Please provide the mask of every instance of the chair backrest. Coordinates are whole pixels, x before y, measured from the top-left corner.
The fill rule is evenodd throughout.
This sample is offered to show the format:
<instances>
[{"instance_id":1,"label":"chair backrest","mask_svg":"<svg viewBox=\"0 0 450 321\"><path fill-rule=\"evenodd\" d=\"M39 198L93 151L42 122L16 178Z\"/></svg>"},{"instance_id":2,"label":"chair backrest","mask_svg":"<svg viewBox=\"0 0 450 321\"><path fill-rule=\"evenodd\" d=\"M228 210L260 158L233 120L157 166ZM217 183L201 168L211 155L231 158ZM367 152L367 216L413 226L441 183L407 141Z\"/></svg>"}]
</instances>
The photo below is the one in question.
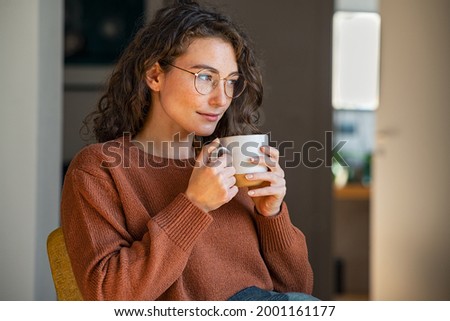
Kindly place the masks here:
<instances>
[{"instance_id":1,"label":"chair backrest","mask_svg":"<svg viewBox=\"0 0 450 321\"><path fill-rule=\"evenodd\" d=\"M63 233L61 228L59 227L49 234L47 241L47 251L52 275L58 300L79 301L83 300L82 296L79 289L74 276L69 256L68 255Z\"/></svg>"}]
</instances>

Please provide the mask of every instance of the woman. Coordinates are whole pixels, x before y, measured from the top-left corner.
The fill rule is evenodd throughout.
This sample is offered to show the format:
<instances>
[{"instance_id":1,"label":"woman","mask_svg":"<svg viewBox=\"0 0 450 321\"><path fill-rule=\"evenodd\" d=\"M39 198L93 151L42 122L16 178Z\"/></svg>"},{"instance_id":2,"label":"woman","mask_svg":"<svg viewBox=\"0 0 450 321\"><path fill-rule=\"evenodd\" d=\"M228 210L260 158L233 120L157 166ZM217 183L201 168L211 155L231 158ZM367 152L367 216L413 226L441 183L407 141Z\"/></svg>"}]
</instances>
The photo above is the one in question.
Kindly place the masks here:
<instances>
[{"instance_id":1,"label":"woman","mask_svg":"<svg viewBox=\"0 0 450 321\"><path fill-rule=\"evenodd\" d=\"M217 137L254 132L257 112L262 100L262 86L261 77L252 51L245 36L227 17L200 7L196 2L180 2L160 10L150 24L139 31L120 59L110 79L108 88L92 117L94 132L99 143L86 147L74 158L66 175L62 198L62 226L76 279L85 300L267 300L288 299L283 292L299 292L299 299L315 299L307 295L312 292L312 275L304 236L290 221L284 198L286 189L283 171L278 163L278 150L267 146L262 150L271 160L255 159L255 163L262 163L269 167L269 172L254 174L252 179L264 179L270 186L251 190L235 187L234 167L227 166L226 154L211 162L209 156L217 147L217 143L205 143Z\"/></svg>"}]
</instances>

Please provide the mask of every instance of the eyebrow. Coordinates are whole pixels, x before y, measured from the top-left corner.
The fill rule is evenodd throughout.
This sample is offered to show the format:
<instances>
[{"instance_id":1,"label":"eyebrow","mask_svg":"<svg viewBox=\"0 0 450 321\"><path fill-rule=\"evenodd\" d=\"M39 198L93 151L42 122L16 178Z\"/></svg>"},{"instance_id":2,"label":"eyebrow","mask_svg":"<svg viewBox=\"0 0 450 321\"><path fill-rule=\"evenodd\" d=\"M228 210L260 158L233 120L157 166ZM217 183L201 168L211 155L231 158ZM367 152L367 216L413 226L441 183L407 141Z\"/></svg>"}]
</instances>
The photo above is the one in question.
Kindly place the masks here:
<instances>
[{"instance_id":1,"label":"eyebrow","mask_svg":"<svg viewBox=\"0 0 450 321\"><path fill-rule=\"evenodd\" d=\"M213 71L219 74L221 73L215 68L211 66L204 64L198 64L190 67L190 68L197 69L208 69ZM234 74L238 74L240 72L236 71L233 71L227 75L227 77Z\"/></svg>"}]
</instances>

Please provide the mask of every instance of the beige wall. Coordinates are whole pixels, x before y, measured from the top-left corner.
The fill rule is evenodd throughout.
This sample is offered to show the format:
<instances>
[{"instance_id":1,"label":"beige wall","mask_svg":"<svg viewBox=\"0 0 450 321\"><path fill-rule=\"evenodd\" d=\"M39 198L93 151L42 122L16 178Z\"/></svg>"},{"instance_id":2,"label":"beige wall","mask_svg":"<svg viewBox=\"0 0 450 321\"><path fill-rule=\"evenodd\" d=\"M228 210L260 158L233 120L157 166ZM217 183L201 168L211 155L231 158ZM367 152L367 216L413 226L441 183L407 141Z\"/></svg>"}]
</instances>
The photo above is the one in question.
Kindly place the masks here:
<instances>
[{"instance_id":1,"label":"beige wall","mask_svg":"<svg viewBox=\"0 0 450 321\"><path fill-rule=\"evenodd\" d=\"M381 98L378 113L378 132L376 153L374 159L374 185L371 221L371 298L377 300L450 300L450 294L450 196L450 145L448 141L450 136L450 89L450 0L380 0L380 11L382 20L381 83Z\"/></svg>"},{"instance_id":2,"label":"beige wall","mask_svg":"<svg viewBox=\"0 0 450 321\"><path fill-rule=\"evenodd\" d=\"M46 252L46 238L51 229L57 227L61 176L61 165L62 45L62 2L50 0L29 1L25 0L0 0L0 134L1 138L0 177L0 202L1 206L0 243L1 263L0 268L0 300L50 300L55 298Z\"/></svg>"}]
</instances>

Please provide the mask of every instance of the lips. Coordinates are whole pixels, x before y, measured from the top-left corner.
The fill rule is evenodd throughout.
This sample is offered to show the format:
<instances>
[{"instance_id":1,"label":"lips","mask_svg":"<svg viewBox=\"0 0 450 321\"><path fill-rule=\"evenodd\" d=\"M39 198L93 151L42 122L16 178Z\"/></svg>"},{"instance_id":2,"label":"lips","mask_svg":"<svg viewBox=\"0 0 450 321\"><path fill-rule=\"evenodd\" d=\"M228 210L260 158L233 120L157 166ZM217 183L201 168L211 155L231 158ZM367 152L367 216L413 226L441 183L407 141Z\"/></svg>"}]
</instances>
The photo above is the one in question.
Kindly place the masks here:
<instances>
[{"instance_id":1,"label":"lips","mask_svg":"<svg viewBox=\"0 0 450 321\"><path fill-rule=\"evenodd\" d=\"M200 115L207 120L211 122L213 122L217 121L220 117L221 114L208 113L204 113L198 112L199 116Z\"/></svg>"}]
</instances>

